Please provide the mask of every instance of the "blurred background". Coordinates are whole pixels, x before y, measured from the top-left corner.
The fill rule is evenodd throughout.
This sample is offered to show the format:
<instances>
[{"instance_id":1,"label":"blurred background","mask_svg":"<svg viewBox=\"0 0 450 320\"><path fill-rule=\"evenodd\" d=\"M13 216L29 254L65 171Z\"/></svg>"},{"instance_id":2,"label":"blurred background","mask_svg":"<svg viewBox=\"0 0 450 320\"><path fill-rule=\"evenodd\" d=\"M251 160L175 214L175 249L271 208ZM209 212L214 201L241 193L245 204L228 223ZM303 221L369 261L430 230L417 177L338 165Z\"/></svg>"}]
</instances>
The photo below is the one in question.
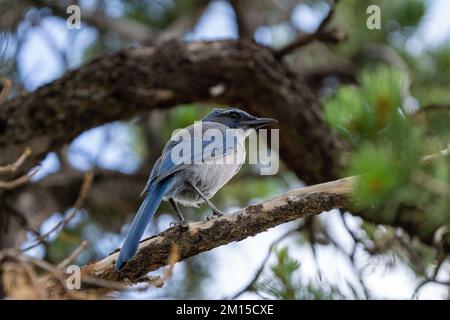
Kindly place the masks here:
<instances>
[{"instance_id":1,"label":"blurred background","mask_svg":"<svg viewBox=\"0 0 450 320\"><path fill-rule=\"evenodd\" d=\"M282 225L244 241L223 246L177 264L163 288L133 288L120 294L120 298L210 298L351 299L406 299L415 298L446 299L450 298L448 259L439 266L439 281L429 281L416 292L417 287L436 269L434 249L406 236L402 230L386 225L375 225L349 213L334 210L315 217ZM34 0L8 1L0 0L0 77L11 81L10 99L60 78L66 71L78 68L98 57L127 48L154 44L174 37L188 41L230 39L238 39L238 26L246 31L255 42L278 49L290 43L300 34L314 32L330 9L329 1L275 0L224 1L188 0L114 0L56 1ZM331 125L338 126L332 103L347 103L340 89L356 82L369 86L371 80L359 81L367 70L381 64L394 67L409 78L408 92L401 97L405 110L416 110L425 105L446 104L450 101L450 2L445 0L371 1L341 0L338 5L332 23L347 35L347 39L337 44L311 43L288 55L285 60L295 72L300 72L323 103ZM67 256L85 239L90 245L76 260L80 265L103 257L120 246L139 202L138 198L153 164L174 129L187 126L207 113L213 106L192 104L153 112L125 121L116 122L86 131L63 149L48 154L33 182L44 182L57 195L60 181L79 181L70 187L78 191L80 172L94 170L101 181L92 190L93 195L82 210L62 231L52 234L48 242L28 251L32 255L56 264ZM227 213L304 185L288 167L282 164L277 176L259 176L257 166L245 165L237 176L213 198L216 205ZM164 204L146 234L152 235L164 230L177 218L171 208ZM44 219L39 231L45 233L67 214L43 195L42 202L50 204L42 210L55 210L50 217ZM370 30L366 27L367 7L376 3L381 9L381 30ZM66 8L75 2L81 9L81 29L68 29ZM188 220L196 221L209 212L203 205L200 209L182 208ZM448 223L448 201L433 209ZM377 84L389 72L378 71L372 80ZM24 247L35 241L35 235L29 231L24 242ZM361 152L360 157L370 157L370 152Z\"/></svg>"}]
</instances>

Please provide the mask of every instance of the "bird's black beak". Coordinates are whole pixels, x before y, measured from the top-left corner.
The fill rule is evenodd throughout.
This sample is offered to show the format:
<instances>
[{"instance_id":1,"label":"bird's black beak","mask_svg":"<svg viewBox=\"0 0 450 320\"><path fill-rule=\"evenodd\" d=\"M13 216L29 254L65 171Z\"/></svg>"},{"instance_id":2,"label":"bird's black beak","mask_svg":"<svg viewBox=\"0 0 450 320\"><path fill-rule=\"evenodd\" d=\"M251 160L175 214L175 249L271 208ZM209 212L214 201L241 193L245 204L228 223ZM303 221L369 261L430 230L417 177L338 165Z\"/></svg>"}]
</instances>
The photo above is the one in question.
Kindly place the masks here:
<instances>
[{"instance_id":1,"label":"bird's black beak","mask_svg":"<svg viewBox=\"0 0 450 320\"><path fill-rule=\"evenodd\" d=\"M254 118L256 119L249 120L245 122L247 126L256 129L278 122L277 120L269 118Z\"/></svg>"}]
</instances>

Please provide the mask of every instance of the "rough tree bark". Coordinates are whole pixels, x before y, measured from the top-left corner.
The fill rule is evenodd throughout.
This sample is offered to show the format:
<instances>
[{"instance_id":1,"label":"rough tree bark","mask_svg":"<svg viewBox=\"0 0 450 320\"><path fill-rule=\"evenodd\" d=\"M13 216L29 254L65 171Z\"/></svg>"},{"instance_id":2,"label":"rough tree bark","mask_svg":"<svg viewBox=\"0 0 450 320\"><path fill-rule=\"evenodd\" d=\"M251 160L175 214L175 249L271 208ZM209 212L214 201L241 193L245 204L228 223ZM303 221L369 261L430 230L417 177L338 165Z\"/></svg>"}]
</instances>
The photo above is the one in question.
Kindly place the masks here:
<instances>
[{"instance_id":1,"label":"rough tree bark","mask_svg":"<svg viewBox=\"0 0 450 320\"><path fill-rule=\"evenodd\" d=\"M271 50L248 41L226 41L183 43L176 41L166 42L158 46L127 50L98 59L87 65L68 73L60 79L31 93L2 105L0 116L0 164L13 160L27 145L33 149L34 159L30 164L36 164L47 153L69 142L79 134L87 129L116 120L129 118L143 112L158 108L166 108L189 102L202 102L241 106L251 112L259 115L278 119L280 128L280 148L282 158L298 177L308 183L323 182L337 177L343 145L322 119L318 102L301 77L294 74L281 62L277 60Z\"/></svg>"},{"instance_id":2,"label":"rough tree bark","mask_svg":"<svg viewBox=\"0 0 450 320\"><path fill-rule=\"evenodd\" d=\"M144 276L148 273L168 264L168 259L173 245L177 245L179 249L179 260L183 260L198 254L235 241L239 241L258 234L278 225L297 219L331 210L337 208L348 208L351 204L350 195L355 179L351 177L330 182L293 190L285 194L235 212L203 222L192 223L185 227L180 225L171 228L151 238L141 241L138 253L119 273L114 272L114 265L118 252L113 253L101 261L90 264L82 268L82 275L86 277L94 276L101 279L119 281L130 281L134 283L147 280Z\"/></svg>"}]
</instances>

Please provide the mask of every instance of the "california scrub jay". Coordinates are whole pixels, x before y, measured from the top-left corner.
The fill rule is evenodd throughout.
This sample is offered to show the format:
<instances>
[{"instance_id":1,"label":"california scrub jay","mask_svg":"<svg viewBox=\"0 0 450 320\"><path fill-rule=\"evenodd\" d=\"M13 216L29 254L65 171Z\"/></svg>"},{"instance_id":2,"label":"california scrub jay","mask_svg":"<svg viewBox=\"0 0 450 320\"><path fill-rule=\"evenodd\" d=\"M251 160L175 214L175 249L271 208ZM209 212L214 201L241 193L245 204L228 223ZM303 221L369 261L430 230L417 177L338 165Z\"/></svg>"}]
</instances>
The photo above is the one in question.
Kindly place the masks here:
<instances>
[{"instance_id":1,"label":"california scrub jay","mask_svg":"<svg viewBox=\"0 0 450 320\"><path fill-rule=\"evenodd\" d=\"M142 193L145 197L129 229L115 266L115 270L119 271L135 254L141 237L163 199L168 200L175 210L182 224L184 219L178 207L177 202L186 206L196 206L201 203L206 202L215 216L223 215L209 200L221 188L238 172L245 160L245 139L250 133L252 129L257 129L277 121L267 118L258 118L236 108L228 109L216 109L201 120L201 136L196 136L194 127L198 124L192 125L186 128L184 133L189 133L190 140L183 140L177 139L177 134L166 144L161 156L156 162L153 168L148 181ZM208 129L214 129L219 132L222 139L220 148L213 150L209 156L202 153L212 141L204 137ZM187 146L189 160L182 163L174 160L174 149ZM232 143L225 141L228 131L234 132ZM228 157L233 157L230 162ZM210 160L222 160L215 162Z\"/></svg>"}]
</instances>

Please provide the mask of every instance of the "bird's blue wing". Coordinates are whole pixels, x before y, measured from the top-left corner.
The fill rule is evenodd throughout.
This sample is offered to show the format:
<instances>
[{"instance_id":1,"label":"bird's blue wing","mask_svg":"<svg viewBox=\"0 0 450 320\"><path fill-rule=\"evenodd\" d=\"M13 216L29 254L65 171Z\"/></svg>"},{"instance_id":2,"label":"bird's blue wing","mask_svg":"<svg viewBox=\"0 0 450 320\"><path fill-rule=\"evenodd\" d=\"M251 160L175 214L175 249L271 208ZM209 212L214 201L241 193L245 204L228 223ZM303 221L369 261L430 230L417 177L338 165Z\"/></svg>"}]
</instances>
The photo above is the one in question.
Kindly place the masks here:
<instances>
[{"instance_id":1,"label":"bird's blue wing","mask_svg":"<svg viewBox=\"0 0 450 320\"><path fill-rule=\"evenodd\" d=\"M180 144L185 142L182 140L172 140L168 142L163 151L161 156L155 164L147 184L143 192L143 194L149 191L152 185L161 181L177 172L185 169L196 164L195 161L200 160L204 162L214 161L234 152L237 142L234 138L233 141L226 143L222 141L219 148L214 148L212 153L205 154L205 149L215 141L200 137L196 137L193 133L193 126L185 128L191 132L190 139L191 153L189 158L183 163L179 163L174 161L172 152L176 146L180 147ZM208 129L214 128L215 129L224 130L225 127L214 123L202 123L203 133ZM225 132L222 136L225 137Z\"/></svg>"}]
</instances>

